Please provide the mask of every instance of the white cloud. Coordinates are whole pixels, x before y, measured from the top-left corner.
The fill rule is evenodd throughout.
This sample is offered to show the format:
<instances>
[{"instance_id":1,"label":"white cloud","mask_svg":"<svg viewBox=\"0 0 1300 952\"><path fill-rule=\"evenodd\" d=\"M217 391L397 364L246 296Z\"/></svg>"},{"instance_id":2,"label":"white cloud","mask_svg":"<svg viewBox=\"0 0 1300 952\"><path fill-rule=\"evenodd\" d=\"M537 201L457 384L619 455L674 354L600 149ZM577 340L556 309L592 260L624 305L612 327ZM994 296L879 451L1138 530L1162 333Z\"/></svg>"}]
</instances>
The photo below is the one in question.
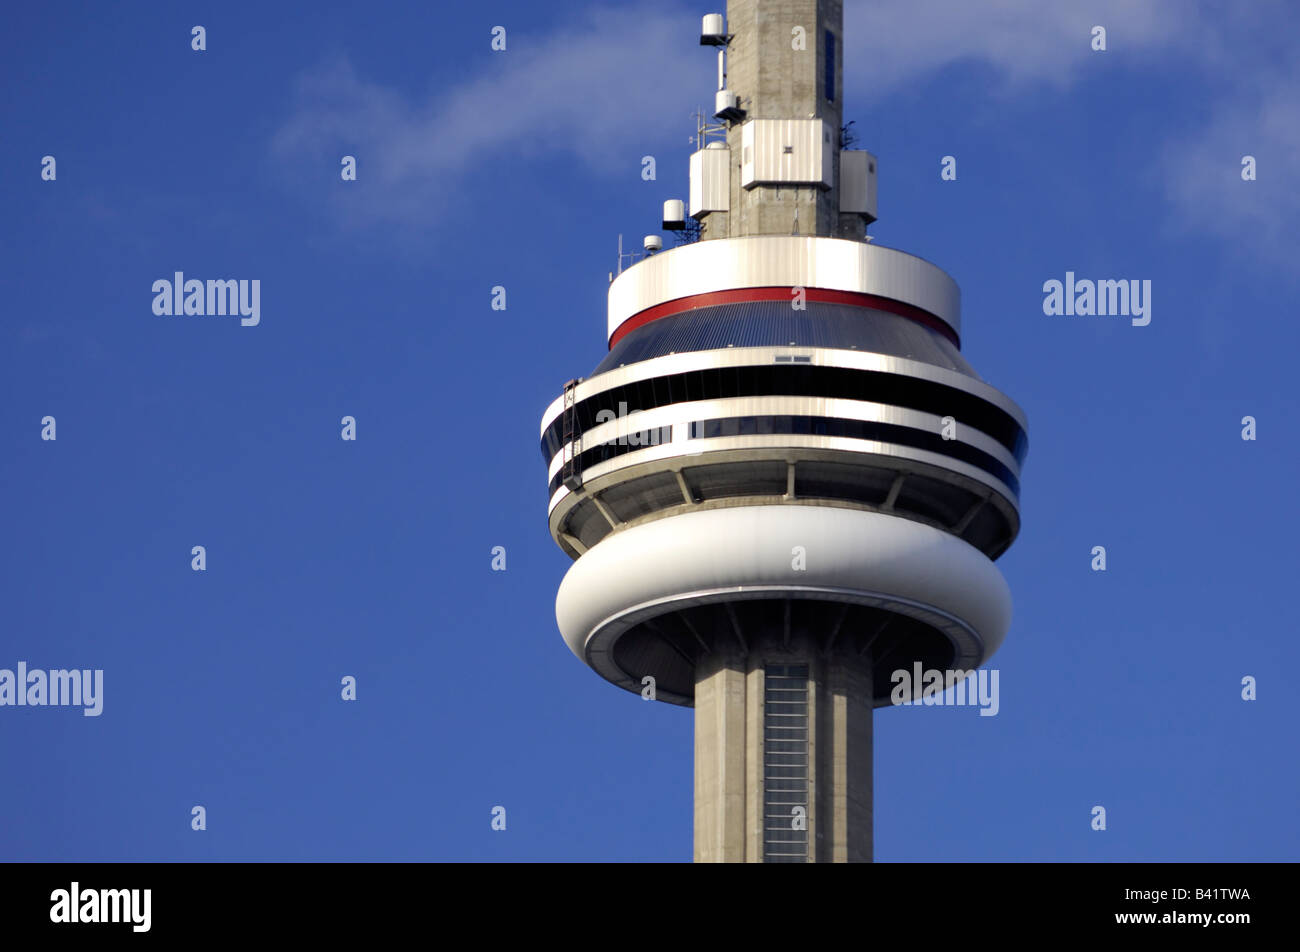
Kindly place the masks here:
<instances>
[{"instance_id":1,"label":"white cloud","mask_svg":"<svg viewBox=\"0 0 1300 952\"><path fill-rule=\"evenodd\" d=\"M1286 264L1294 274L1294 263L1300 252L1300 193L1295 184L1300 178L1300 70L1292 68L1251 89L1238 90L1215 104L1210 121L1195 134L1166 145L1163 158L1167 194L1178 221L1201 232L1217 235L1246 256L1258 258L1270 265ZM1257 161L1257 181L1242 181L1242 158L1250 154Z\"/></svg>"},{"instance_id":2,"label":"white cloud","mask_svg":"<svg viewBox=\"0 0 1300 952\"><path fill-rule=\"evenodd\" d=\"M485 31L482 61L474 76L430 102L421 103L360 77L345 58L307 73L299 81L295 112L275 137L274 147L281 156L338 160L345 152L354 152L369 186L365 201L351 203L350 210L361 217L390 218L420 217L431 203L442 201L466 170L487 156L516 153L524 160L545 153L567 153L590 168L609 171L616 162L630 162L626 151L661 141L664 135L679 132L682 154L664 158L684 165L693 106L711 99L712 60L698 45L698 15L647 3L613 9L593 8L569 25L542 37L510 31L506 52L491 52ZM640 174L639 152L628 165L628 175Z\"/></svg>"},{"instance_id":3,"label":"white cloud","mask_svg":"<svg viewBox=\"0 0 1300 952\"><path fill-rule=\"evenodd\" d=\"M845 34L848 51L846 85L873 100L949 65L964 63L993 67L1012 92L1032 82L1064 86L1074 80L1086 59L1100 55L1116 55L1189 45L1201 30L1195 7L1176 0L1096 0L1086 4L1057 2L1053 0L984 0L978 3L949 0L852 0L845 3ZM1094 53L1091 48L1091 28L1097 24L1107 29L1108 54Z\"/></svg>"},{"instance_id":4,"label":"white cloud","mask_svg":"<svg viewBox=\"0 0 1300 952\"><path fill-rule=\"evenodd\" d=\"M1272 0L1246 5L1210 0L1093 0L1087 4L1017 0L987 0L978 4L931 0L848 0L845 5L847 87L870 102L957 63L987 66L1001 84L996 94L1010 95L1044 84L1063 91L1109 56L1128 69L1170 69L1215 89L1203 125L1162 146L1153 144L1152 163L1159 166L1170 213L1170 230L1217 236L1235 248L1270 263L1293 262L1300 251L1300 190L1286 185L1300 180L1300 76L1294 65L1297 55L1295 15L1285 2ZM1261 180L1249 185L1240 179L1241 158L1248 153L1259 159ZM1088 42L1094 24L1107 28L1108 52L1094 54Z\"/></svg>"},{"instance_id":5,"label":"white cloud","mask_svg":"<svg viewBox=\"0 0 1300 952\"><path fill-rule=\"evenodd\" d=\"M608 172L625 162L632 174L642 149L679 134L682 153L659 157L666 168L679 168L691 129L690 110L711 100L714 62L697 43L700 13L724 6L722 2L671 6L643 0L615 8L595 6L546 36L510 32L508 52L491 53L485 32L481 62L469 79L426 102L368 81L342 59L301 76L295 110L275 138L276 151L284 157L336 162L344 152L356 152L367 189L330 191L353 220L429 220L475 164L502 153L567 155L593 170ZM1242 190L1238 172L1241 154L1257 154L1263 174L1291 183L1300 175L1297 75L1269 70L1251 57L1288 17L1286 5L1268 1L1243 9L1211 0L1194 5L1186 0L1097 0L1084 4L1036 0L849 0L845 4L847 98L866 105L957 64L991 69L995 95L1010 96L1045 85L1061 93L1101 62L1133 70L1171 67L1219 88L1204 127L1157 151L1174 223L1294 255L1298 192L1274 189ZM1093 25L1107 27L1109 52L1094 54L1089 45ZM1283 61L1295 44L1277 39Z\"/></svg>"}]
</instances>

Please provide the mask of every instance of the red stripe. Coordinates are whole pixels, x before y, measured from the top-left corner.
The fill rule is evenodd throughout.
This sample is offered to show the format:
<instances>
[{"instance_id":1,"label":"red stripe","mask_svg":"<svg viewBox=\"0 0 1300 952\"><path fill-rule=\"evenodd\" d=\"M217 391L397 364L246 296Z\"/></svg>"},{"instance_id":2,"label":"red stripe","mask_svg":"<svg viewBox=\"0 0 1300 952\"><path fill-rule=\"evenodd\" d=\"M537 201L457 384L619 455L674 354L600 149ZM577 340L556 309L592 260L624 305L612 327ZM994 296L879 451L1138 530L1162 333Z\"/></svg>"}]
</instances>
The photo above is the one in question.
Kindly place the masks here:
<instances>
[{"instance_id":1,"label":"red stripe","mask_svg":"<svg viewBox=\"0 0 1300 952\"><path fill-rule=\"evenodd\" d=\"M735 289L691 295L660 304L639 312L622 323L609 340L610 349L629 333L659 319L702 307L745 302L779 300L791 302L793 287L782 286ZM885 311L910 319L942 334L956 346L960 347L959 337L948 324L929 312L915 306L873 294L814 288L805 288L807 301L843 304Z\"/></svg>"}]
</instances>

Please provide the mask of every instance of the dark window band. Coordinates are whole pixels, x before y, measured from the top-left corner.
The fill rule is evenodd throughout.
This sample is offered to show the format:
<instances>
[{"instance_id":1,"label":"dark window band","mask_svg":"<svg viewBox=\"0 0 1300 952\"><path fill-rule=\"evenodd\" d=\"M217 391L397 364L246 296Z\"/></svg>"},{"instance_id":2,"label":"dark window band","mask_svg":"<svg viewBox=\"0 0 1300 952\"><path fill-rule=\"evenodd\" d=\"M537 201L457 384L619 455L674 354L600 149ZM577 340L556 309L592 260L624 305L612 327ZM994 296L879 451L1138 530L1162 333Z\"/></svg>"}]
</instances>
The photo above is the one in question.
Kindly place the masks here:
<instances>
[{"instance_id":1,"label":"dark window band","mask_svg":"<svg viewBox=\"0 0 1300 952\"><path fill-rule=\"evenodd\" d=\"M1020 489L1018 480L1008 467L991 455L960 441L943 439L942 435L896 424L818 416L769 415L719 418L680 424L688 426L690 439L776 434L785 435L812 435L877 441L929 451L965 462L997 477L1018 496ZM641 432L585 450L578 459L582 470L644 447L672 442L671 425ZM554 495L561 483L562 470L550 480L549 495Z\"/></svg>"},{"instance_id":2,"label":"dark window band","mask_svg":"<svg viewBox=\"0 0 1300 952\"><path fill-rule=\"evenodd\" d=\"M1007 448L1021 465L1027 451L1027 437L1016 420L996 405L959 389L920 378L886 372L792 364L708 368L636 381L605 390L577 403L577 432L586 432L597 425L596 415L602 410L618 411L622 403L631 412L694 401L740 397L773 396L802 396L859 400L954 417L960 424L976 428ZM561 448L563 414L548 427L541 441L541 451L548 466Z\"/></svg>"}]
</instances>

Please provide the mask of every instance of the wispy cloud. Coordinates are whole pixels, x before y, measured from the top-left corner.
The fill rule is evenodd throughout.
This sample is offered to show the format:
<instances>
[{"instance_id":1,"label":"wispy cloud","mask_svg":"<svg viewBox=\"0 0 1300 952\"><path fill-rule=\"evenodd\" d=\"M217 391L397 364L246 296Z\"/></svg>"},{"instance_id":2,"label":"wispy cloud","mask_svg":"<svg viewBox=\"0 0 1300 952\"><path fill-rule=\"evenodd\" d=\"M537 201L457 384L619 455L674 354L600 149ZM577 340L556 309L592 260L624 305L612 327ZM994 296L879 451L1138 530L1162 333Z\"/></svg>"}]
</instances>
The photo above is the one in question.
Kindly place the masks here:
<instances>
[{"instance_id":1,"label":"wispy cloud","mask_svg":"<svg viewBox=\"0 0 1300 952\"><path fill-rule=\"evenodd\" d=\"M1196 9L1184 0L1095 0L1087 4L1017 0L985 0L975 3L940 0L849 0L845 4L845 42L854 55L846 64L846 82L855 94L874 99L950 65L962 63L989 66L1006 83L1003 93L1013 93L1028 84L1049 84L1064 88L1076 79L1083 64L1094 55L1089 45L1092 26L1106 27L1109 49L1145 52L1191 46L1201 29Z\"/></svg>"},{"instance_id":2,"label":"wispy cloud","mask_svg":"<svg viewBox=\"0 0 1300 952\"><path fill-rule=\"evenodd\" d=\"M708 97L712 66L696 45L699 17L689 10L641 3L615 9L597 8L544 37L509 32L507 51L491 53L488 33L483 34L483 65L471 79L424 103L360 77L346 59L337 60L300 77L293 114L276 135L273 147L283 157L337 158L346 151L357 152L368 181L365 200L350 207L353 213L383 219L425 214L430 203L442 201L464 173L484 157L515 151L531 156L548 152L569 154L593 169L608 171L616 162L626 162L625 150L677 130L685 147L691 107Z\"/></svg>"},{"instance_id":3,"label":"wispy cloud","mask_svg":"<svg viewBox=\"0 0 1300 952\"><path fill-rule=\"evenodd\" d=\"M424 100L362 77L342 58L300 76L293 112L275 136L275 151L284 158L332 161L348 151L358 154L367 181L365 190L330 190L351 221L425 221L455 193L464 176L484 159L511 151L566 154L593 170L607 172L628 160L628 152L680 132L685 147L689 111L711 94L712 64L695 43L700 15L724 3L669 6L644 0L615 7L595 6L544 36L511 33L507 52L491 54L486 33L481 66L461 84ZM1239 156L1257 153L1263 173L1291 183L1300 178L1300 78L1253 60L1250 51L1293 19L1285 4L1269 0L1244 9L1213 0L1195 4L1182 0L1093 0L1088 4L1003 0L974 3L932 0L846 0L847 88L854 101L867 104L958 64L987 67L1000 97L1046 87L1063 93L1097 64L1088 42L1093 25L1106 26L1111 56L1133 68L1170 68L1207 79L1221 92L1207 107L1206 123L1157 153L1173 223L1294 256L1300 231L1294 228L1300 192L1240 188Z\"/></svg>"},{"instance_id":4,"label":"wispy cloud","mask_svg":"<svg viewBox=\"0 0 1300 952\"><path fill-rule=\"evenodd\" d=\"M1258 258L1271 266L1284 263L1291 274L1300 251L1300 193L1295 184L1300 178L1300 68L1270 73L1268 80L1233 90L1214 103L1209 123L1191 135L1165 145L1163 163L1168 198L1177 221L1204 234L1216 235L1247 255ZM1242 159L1249 154L1257 161L1256 182L1242 180Z\"/></svg>"},{"instance_id":5,"label":"wispy cloud","mask_svg":"<svg viewBox=\"0 0 1300 952\"><path fill-rule=\"evenodd\" d=\"M868 103L957 63L989 67L1003 97L1046 86L1064 92L1099 63L1088 42L1094 25L1106 27L1109 55L1131 68L1171 70L1216 90L1205 104L1205 122L1163 145L1154 144L1152 157L1169 206L1169 230L1210 235L1273 264L1300 256L1300 190L1280 184L1300 181L1300 71L1294 66L1300 22L1288 3L1270 0L1244 5L1215 0L1094 0L1086 4L1015 0L958 3L942 0L848 0L845 5L845 33L856 56L847 61L846 86ZM1264 180L1250 185L1241 181L1241 157L1255 154Z\"/></svg>"}]
</instances>

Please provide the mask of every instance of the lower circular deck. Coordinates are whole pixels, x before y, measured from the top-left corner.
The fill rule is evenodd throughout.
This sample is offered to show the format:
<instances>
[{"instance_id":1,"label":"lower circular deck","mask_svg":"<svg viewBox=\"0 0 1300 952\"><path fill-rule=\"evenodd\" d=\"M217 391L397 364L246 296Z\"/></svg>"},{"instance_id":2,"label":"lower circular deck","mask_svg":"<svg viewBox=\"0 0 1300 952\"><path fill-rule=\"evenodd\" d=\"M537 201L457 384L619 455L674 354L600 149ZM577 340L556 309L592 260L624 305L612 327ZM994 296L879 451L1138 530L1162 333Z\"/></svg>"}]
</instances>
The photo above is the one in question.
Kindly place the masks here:
<instances>
[{"instance_id":1,"label":"lower circular deck","mask_svg":"<svg viewBox=\"0 0 1300 952\"><path fill-rule=\"evenodd\" d=\"M898 669L974 670L994 653L1010 627L1010 590L993 562L977 549L940 529L882 513L799 506L742 506L664 518L616 533L578 558L562 582L555 607L558 625L573 653L613 684L640 693L647 676L655 678L657 700L688 705L693 702L695 669L705 654L777 650L795 640L825 654L848 653L873 660L875 706L890 703L891 675Z\"/></svg>"},{"instance_id":2,"label":"lower circular deck","mask_svg":"<svg viewBox=\"0 0 1300 952\"><path fill-rule=\"evenodd\" d=\"M973 670L981 646L965 632L964 651L950 640L951 619L927 622L923 611L904 614L897 603L884 596L849 602L847 592L837 598L831 593L732 593L728 598L682 605L634 623L615 640L606 668L621 687L640 693L646 676L653 676L658 699L687 706L693 705L695 668L706 653L747 654L768 649L776 655L793 644L814 646L821 655L870 659L873 673L873 706L890 705L894 671L911 671L918 662L924 670Z\"/></svg>"}]
</instances>

